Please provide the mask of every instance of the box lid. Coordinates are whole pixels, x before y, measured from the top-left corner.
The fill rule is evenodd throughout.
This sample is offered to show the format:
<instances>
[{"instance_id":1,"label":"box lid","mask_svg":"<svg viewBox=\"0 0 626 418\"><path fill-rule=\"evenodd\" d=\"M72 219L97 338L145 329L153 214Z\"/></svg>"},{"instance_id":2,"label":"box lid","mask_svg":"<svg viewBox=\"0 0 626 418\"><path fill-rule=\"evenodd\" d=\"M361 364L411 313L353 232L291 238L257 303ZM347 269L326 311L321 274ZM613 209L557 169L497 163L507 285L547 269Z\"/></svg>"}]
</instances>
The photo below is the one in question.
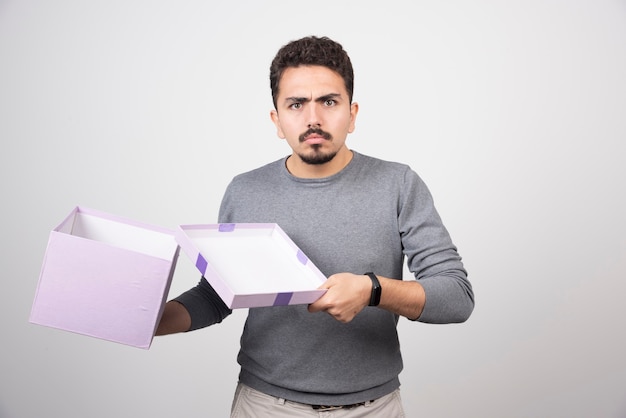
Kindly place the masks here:
<instances>
[{"instance_id":1,"label":"box lid","mask_svg":"<svg viewBox=\"0 0 626 418\"><path fill-rule=\"evenodd\" d=\"M312 303L324 294L326 290L317 288L327 279L320 271L276 223L233 223L222 224L180 225L175 235L177 242L201 273L213 287L229 308L241 308Z\"/></svg>"}]
</instances>

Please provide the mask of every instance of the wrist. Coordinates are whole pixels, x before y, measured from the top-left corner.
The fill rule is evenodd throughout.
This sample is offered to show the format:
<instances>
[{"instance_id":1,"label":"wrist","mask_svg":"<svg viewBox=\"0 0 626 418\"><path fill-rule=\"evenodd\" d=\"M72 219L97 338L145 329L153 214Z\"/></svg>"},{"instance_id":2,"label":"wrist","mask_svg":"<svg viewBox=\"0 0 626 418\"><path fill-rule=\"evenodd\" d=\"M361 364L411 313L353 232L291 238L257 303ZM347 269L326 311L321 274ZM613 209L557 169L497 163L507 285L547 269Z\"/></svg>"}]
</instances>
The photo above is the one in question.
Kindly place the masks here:
<instances>
[{"instance_id":1,"label":"wrist","mask_svg":"<svg viewBox=\"0 0 626 418\"><path fill-rule=\"evenodd\" d=\"M380 302L381 298L382 290L380 283L376 275L372 271L364 274L369 277L372 283L372 287L371 292L369 304L368 306L378 306Z\"/></svg>"}]
</instances>

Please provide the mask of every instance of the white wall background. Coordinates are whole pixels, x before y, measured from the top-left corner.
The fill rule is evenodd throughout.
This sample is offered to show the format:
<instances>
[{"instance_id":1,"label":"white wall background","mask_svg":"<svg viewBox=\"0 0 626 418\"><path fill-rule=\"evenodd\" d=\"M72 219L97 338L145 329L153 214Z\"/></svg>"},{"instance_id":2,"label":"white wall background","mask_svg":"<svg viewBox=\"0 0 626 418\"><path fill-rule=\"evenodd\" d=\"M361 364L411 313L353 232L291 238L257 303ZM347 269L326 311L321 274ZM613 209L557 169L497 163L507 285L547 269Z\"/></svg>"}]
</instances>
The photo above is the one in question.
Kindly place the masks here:
<instances>
[{"instance_id":1,"label":"white wall background","mask_svg":"<svg viewBox=\"0 0 626 418\"><path fill-rule=\"evenodd\" d=\"M362 108L349 146L361 152L410 164L426 180L469 270L478 301L473 317L463 325L438 326L399 322L406 366L401 378L408 417L626 417L626 279L626 153L626 2L614 0L448 1L230 1L0 1L0 175L3 293L0 305L0 418L74 417L227 417L238 370L235 359L244 311L239 311L223 324L194 333L158 338L147 351L27 323L49 232L78 204L142 221L170 227L186 223L215 222L222 192L232 176L288 154L288 146L276 137L270 119L269 64L278 48L288 41L308 34L329 35L342 43L352 57L356 72L355 98ZM170 294L178 294L196 283L198 274L182 254Z\"/></svg>"}]
</instances>

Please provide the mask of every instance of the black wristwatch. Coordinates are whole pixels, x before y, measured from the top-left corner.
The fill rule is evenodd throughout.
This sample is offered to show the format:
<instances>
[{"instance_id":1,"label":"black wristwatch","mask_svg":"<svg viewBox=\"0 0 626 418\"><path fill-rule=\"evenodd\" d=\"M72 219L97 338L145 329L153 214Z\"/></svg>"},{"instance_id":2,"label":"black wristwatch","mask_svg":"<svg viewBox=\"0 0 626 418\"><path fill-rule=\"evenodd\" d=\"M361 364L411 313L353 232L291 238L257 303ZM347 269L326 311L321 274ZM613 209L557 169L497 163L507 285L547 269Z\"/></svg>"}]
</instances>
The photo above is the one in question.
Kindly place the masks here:
<instances>
[{"instance_id":1,"label":"black wristwatch","mask_svg":"<svg viewBox=\"0 0 626 418\"><path fill-rule=\"evenodd\" d=\"M372 288L369 306L378 306L380 302L382 290L380 283L376 275L372 272L368 272L364 274L369 276L372 282Z\"/></svg>"}]
</instances>

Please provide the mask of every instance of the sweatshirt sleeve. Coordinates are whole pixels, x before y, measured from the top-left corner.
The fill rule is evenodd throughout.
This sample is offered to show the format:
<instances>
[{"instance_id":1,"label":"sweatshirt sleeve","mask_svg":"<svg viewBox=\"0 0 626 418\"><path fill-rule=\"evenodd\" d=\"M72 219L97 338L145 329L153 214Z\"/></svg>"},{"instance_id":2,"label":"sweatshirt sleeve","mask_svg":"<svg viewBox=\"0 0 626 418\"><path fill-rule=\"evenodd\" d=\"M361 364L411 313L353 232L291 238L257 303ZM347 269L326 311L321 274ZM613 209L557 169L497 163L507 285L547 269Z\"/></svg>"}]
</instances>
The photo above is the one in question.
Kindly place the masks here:
<instances>
[{"instance_id":1,"label":"sweatshirt sleeve","mask_svg":"<svg viewBox=\"0 0 626 418\"><path fill-rule=\"evenodd\" d=\"M457 323L466 321L472 313L474 306L474 294L461 258L437 212L431 194L426 185L413 170L407 169L404 179L405 183L400 201L399 226L408 267L425 290L426 300L424 309L418 321L428 323Z\"/></svg>"},{"instance_id":2,"label":"sweatshirt sleeve","mask_svg":"<svg viewBox=\"0 0 626 418\"><path fill-rule=\"evenodd\" d=\"M206 279L202 277L198 285L185 292L174 299L185 307L191 316L191 324L190 331L209 326L220 322L233 312L228 308Z\"/></svg>"}]
</instances>

